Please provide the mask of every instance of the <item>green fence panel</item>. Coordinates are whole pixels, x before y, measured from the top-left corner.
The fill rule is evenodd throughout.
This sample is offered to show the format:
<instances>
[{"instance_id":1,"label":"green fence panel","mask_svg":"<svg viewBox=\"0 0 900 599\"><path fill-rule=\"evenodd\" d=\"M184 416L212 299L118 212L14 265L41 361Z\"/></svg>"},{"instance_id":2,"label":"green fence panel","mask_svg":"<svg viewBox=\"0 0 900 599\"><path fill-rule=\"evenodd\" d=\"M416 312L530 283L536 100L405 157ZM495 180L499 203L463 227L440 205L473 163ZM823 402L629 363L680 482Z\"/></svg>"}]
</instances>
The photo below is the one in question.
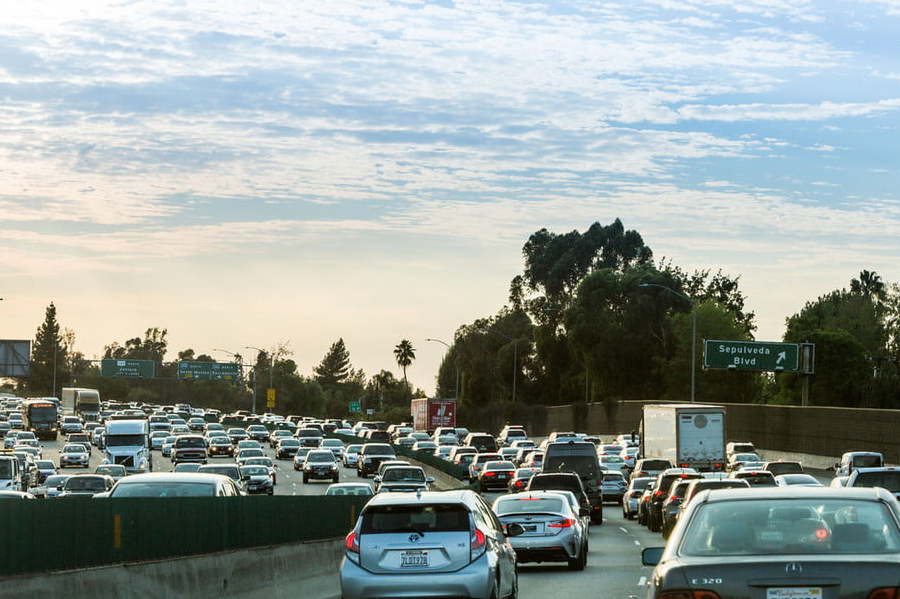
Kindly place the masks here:
<instances>
[{"instance_id":1,"label":"green fence panel","mask_svg":"<svg viewBox=\"0 0 900 599\"><path fill-rule=\"evenodd\" d=\"M339 537L344 536L353 525L366 502L366 497L277 496L273 497L192 498L68 499L5 501L0 512L0 556L0 576L100 566L123 562L134 562L261 546Z\"/></svg>"}]
</instances>

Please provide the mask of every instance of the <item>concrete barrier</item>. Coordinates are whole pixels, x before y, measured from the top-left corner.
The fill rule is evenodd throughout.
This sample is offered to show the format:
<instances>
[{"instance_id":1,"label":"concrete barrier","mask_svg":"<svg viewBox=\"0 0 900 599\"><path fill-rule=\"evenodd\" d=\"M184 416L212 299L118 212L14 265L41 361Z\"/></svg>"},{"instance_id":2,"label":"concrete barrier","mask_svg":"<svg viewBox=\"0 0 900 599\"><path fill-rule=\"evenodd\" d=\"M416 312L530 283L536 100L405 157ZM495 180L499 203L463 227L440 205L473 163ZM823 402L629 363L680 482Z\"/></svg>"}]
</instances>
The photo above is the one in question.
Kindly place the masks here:
<instances>
[{"instance_id":1,"label":"concrete barrier","mask_svg":"<svg viewBox=\"0 0 900 599\"><path fill-rule=\"evenodd\" d=\"M432 487L436 490L444 490L457 489L468 486L468 481L462 481L444 472L412 458L407 458L410 463L423 468L427 476L433 477L435 481Z\"/></svg>"},{"instance_id":2,"label":"concrete barrier","mask_svg":"<svg viewBox=\"0 0 900 599\"><path fill-rule=\"evenodd\" d=\"M343 554L343 539L331 539L319 541L255 548L148 562L120 564L112 566L11 577L0 579L0 599L32 599L36 597L59 597L119 599L138 597L145 599L201 598L266 599L333 599L340 596L339 567Z\"/></svg>"}]
</instances>

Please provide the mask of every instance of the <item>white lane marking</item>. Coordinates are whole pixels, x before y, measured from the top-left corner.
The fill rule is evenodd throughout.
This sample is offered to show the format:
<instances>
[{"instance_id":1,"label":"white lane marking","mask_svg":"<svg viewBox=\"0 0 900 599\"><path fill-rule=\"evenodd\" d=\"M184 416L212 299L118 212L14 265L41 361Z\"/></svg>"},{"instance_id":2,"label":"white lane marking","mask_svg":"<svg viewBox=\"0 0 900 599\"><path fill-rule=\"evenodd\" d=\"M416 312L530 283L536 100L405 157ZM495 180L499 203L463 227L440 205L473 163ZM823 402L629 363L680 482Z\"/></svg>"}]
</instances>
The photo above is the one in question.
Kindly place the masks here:
<instances>
[{"instance_id":1,"label":"white lane marking","mask_svg":"<svg viewBox=\"0 0 900 599\"><path fill-rule=\"evenodd\" d=\"M638 582L638 586L646 586L647 581L646 576L641 576Z\"/></svg>"},{"instance_id":2,"label":"white lane marking","mask_svg":"<svg viewBox=\"0 0 900 599\"><path fill-rule=\"evenodd\" d=\"M619 528L623 533L628 534L628 530L627 529L623 527L619 527Z\"/></svg>"},{"instance_id":3,"label":"white lane marking","mask_svg":"<svg viewBox=\"0 0 900 599\"><path fill-rule=\"evenodd\" d=\"M640 541L636 540L634 540L635 545L639 546L640 545Z\"/></svg>"}]
</instances>

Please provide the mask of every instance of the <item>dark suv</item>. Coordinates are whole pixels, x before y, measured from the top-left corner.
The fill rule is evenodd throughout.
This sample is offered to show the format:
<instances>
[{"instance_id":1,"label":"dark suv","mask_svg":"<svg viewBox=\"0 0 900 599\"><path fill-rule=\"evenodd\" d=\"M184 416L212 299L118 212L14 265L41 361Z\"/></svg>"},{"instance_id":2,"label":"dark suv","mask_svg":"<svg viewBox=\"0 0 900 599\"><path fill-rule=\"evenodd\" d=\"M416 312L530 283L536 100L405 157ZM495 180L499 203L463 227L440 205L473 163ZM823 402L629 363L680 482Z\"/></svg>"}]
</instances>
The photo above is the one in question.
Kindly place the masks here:
<instances>
[{"instance_id":1,"label":"dark suv","mask_svg":"<svg viewBox=\"0 0 900 599\"><path fill-rule=\"evenodd\" d=\"M589 499L593 523L602 523L602 513L603 495L602 491L603 471L599 463L596 446L591 442L572 441L556 442L547 445L542 466L544 473L567 472L576 474L580 479L584 491Z\"/></svg>"},{"instance_id":2,"label":"dark suv","mask_svg":"<svg viewBox=\"0 0 900 599\"><path fill-rule=\"evenodd\" d=\"M362 448L359 454L357 462L357 473L359 477L366 478L377 473L379 466L383 461L396 459L396 455L392 446L386 443L366 443Z\"/></svg>"},{"instance_id":3,"label":"dark suv","mask_svg":"<svg viewBox=\"0 0 900 599\"><path fill-rule=\"evenodd\" d=\"M654 488L647 507L647 525L650 531L655 532L660 532L662 528L662 509L664 501L669 497L668 492L672 486L672 483L677 480L690 480L703 478L701 474L690 468L669 468L658 475Z\"/></svg>"}]
</instances>

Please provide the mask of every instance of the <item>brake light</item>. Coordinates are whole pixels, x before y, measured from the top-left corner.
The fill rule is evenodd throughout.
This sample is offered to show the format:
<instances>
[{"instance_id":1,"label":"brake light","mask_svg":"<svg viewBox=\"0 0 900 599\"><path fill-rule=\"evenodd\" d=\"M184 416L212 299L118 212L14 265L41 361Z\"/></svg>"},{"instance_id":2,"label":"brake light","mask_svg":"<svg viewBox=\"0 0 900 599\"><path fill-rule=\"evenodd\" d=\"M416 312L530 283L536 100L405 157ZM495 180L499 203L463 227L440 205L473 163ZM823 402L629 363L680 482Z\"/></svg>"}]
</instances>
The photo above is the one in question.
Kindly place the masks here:
<instances>
[{"instance_id":1,"label":"brake light","mask_svg":"<svg viewBox=\"0 0 900 599\"><path fill-rule=\"evenodd\" d=\"M669 501L676 500L680 498L676 495L672 495L668 497Z\"/></svg>"},{"instance_id":2,"label":"brake light","mask_svg":"<svg viewBox=\"0 0 900 599\"><path fill-rule=\"evenodd\" d=\"M679 591L664 591L658 595L658 599L720 599L720 596L716 592L705 590L683 590Z\"/></svg>"},{"instance_id":3,"label":"brake light","mask_svg":"<svg viewBox=\"0 0 900 599\"><path fill-rule=\"evenodd\" d=\"M900 588L894 587L885 587L883 588L878 588L871 591L867 597L867 599L896 599L900 598Z\"/></svg>"},{"instance_id":4,"label":"brake light","mask_svg":"<svg viewBox=\"0 0 900 599\"><path fill-rule=\"evenodd\" d=\"M359 541L357 533L355 531L351 531L345 538L345 549L349 552L359 554Z\"/></svg>"},{"instance_id":5,"label":"brake light","mask_svg":"<svg viewBox=\"0 0 900 599\"><path fill-rule=\"evenodd\" d=\"M484 551L486 544L486 536L482 531L476 528L472 533L470 539L471 558L473 559L477 557L480 553Z\"/></svg>"},{"instance_id":6,"label":"brake light","mask_svg":"<svg viewBox=\"0 0 900 599\"><path fill-rule=\"evenodd\" d=\"M653 493L653 497L658 497L664 495L664 491L660 490L658 490Z\"/></svg>"},{"instance_id":7,"label":"brake light","mask_svg":"<svg viewBox=\"0 0 900 599\"><path fill-rule=\"evenodd\" d=\"M680 464L680 467L685 468L689 467L689 464L685 463L684 464Z\"/></svg>"},{"instance_id":8,"label":"brake light","mask_svg":"<svg viewBox=\"0 0 900 599\"><path fill-rule=\"evenodd\" d=\"M564 520L557 521L547 524L548 527L553 528L567 528L573 526L576 520L570 519L562 519Z\"/></svg>"},{"instance_id":9,"label":"brake light","mask_svg":"<svg viewBox=\"0 0 900 599\"><path fill-rule=\"evenodd\" d=\"M488 471L489 472L484 472L483 475L485 477L492 477L496 475L496 474L497 473Z\"/></svg>"},{"instance_id":10,"label":"brake light","mask_svg":"<svg viewBox=\"0 0 900 599\"><path fill-rule=\"evenodd\" d=\"M817 529L815 532L816 539L820 542L824 542L829 536L829 531L826 529Z\"/></svg>"}]
</instances>

